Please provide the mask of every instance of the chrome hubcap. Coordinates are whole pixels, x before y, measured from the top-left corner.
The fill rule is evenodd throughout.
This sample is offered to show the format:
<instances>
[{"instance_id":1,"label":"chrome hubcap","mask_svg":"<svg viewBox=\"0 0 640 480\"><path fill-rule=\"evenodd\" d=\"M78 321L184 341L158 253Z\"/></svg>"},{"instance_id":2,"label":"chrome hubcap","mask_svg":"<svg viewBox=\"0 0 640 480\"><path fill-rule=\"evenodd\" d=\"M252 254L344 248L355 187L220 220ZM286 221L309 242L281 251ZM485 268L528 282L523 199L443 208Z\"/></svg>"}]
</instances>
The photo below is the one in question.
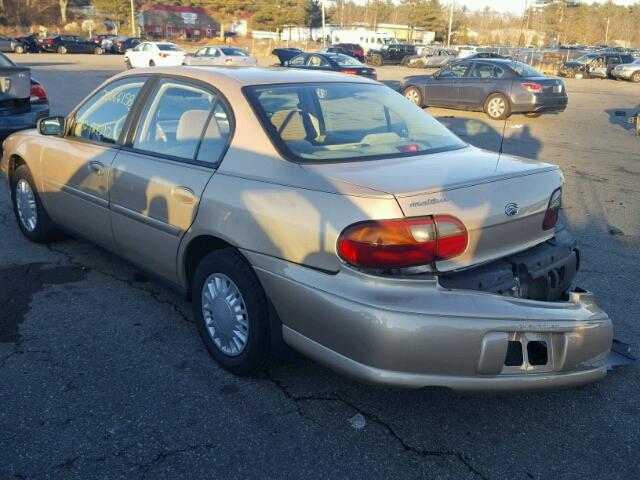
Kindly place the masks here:
<instances>
[{"instance_id":1,"label":"chrome hubcap","mask_svg":"<svg viewBox=\"0 0 640 480\"><path fill-rule=\"evenodd\" d=\"M216 273L209 276L204 284L202 294L202 310L207 330L212 340L219 350L229 356L238 356L245 350L248 339L249 331L249 318L245 302L236 284L228 277L221 273Z\"/></svg>"},{"instance_id":2,"label":"chrome hubcap","mask_svg":"<svg viewBox=\"0 0 640 480\"><path fill-rule=\"evenodd\" d=\"M495 117L499 117L504 114L506 107L505 101L501 98L494 98L489 102L488 109L490 116Z\"/></svg>"},{"instance_id":3,"label":"chrome hubcap","mask_svg":"<svg viewBox=\"0 0 640 480\"><path fill-rule=\"evenodd\" d=\"M20 178L15 187L15 196L18 215L20 222L27 231L32 232L37 227L37 207L34 193L29 184L26 180Z\"/></svg>"},{"instance_id":4,"label":"chrome hubcap","mask_svg":"<svg viewBox=\"0 0 640 480\"><path fill-rule=\"evenodd\" d=\"M405 97L409 100L415 104L419 104L419 95L417 91L413 90L409 90L405 93Z\"/></svg>"}]
</instances>

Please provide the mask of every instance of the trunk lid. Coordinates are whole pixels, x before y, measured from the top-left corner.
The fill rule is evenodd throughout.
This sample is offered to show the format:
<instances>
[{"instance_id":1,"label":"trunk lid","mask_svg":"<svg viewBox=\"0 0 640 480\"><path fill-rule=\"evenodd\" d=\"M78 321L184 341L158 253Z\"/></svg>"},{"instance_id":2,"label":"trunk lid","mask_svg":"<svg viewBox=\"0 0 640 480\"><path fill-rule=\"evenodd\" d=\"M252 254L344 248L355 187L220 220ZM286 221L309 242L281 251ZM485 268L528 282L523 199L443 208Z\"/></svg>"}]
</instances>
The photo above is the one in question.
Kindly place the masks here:
<instances>
[{"instance_id":1,"label":"trunk lid","mask_svg":"<svg viewBox=\"0 0 640 480\"><path fill-rule=\"evenodd\" d=\"M542 229L543 219L552 193L562 185L563 177L557 166L480 150L474 147L467 147L459 150L428 155L363 162L341 163L304 166L326 178L394 195L405 216L412 217L440 214L454 216L463 222L468 231L469 241L466 252L453 259L436 263L438 271L451 271L490 261L529 248L554 236L553 229L546 231Z\"/></svg>"},{"instance_id":2,"label":"trunk lid","mask_svg":"<svg viewBox=\"0 0 640 480\"><path fill-rule=\"evenodd\" d=\"M29 68L19 67L0 67L0 111L9 112L21 111L25 109L29 109L29 101L31 89L31 77Z\"/></svg>"}]
</instances>

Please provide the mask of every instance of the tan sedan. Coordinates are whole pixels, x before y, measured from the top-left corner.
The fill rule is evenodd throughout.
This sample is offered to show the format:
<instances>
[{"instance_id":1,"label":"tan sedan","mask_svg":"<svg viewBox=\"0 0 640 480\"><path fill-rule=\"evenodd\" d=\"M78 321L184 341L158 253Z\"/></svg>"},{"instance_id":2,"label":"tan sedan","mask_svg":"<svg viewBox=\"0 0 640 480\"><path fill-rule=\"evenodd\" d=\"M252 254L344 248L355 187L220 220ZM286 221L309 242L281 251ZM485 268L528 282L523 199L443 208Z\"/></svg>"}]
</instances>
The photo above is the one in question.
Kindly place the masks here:
<instances>
[{"instance_id":1,"label":"tan sedan","mask_svg":"<svg viewBox=\"0 0 640 480\"><path fill-rule=\"evenodd\" d=\"M282 342L328 366L362 380L407 387L442 386L458 389L506 390L578 385L602 378L612 338L612 323L589 293L573 287L580 260L576 243L558 222L563 178L557 166L481 151L462 142L428 114L389 88L370 80L332 73L252 68L233 69L156 67L117 74L94 91L68 116L41 120L38 129L16 133L5 141L1 169L10 186L17 221L26 238L38 242L51 241L59 229L91 240L181 289L190 296L203 341L220 365L237 374L255 374Z\"/></svg>"}]
</instances>

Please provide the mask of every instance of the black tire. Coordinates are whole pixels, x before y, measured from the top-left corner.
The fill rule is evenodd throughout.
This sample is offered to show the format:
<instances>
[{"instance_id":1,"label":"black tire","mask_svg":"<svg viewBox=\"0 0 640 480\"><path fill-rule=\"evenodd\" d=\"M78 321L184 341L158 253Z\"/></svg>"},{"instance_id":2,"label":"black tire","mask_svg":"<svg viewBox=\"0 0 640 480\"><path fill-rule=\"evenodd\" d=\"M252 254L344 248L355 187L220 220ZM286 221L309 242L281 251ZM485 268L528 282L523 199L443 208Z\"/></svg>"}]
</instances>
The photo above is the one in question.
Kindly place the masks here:
<instances>
[{"instance_id":1,"label":"black tire","mask_svg":"<svg viewBox=\"0 0 640 480\"><path fill-rule=\"evenodd\" d=\"M383 65L383 61L381 56L377 55L372 55L374 56L370 57L367 63L374 66L381 66Z\"/></svg>"},{"instance_id":2,"label":"black tire","mask_svg":"<svg viewBox=\"0 0 640 480\"><path fill-rule=\"evenodd\" d=\"M33 242L40 243L46 243L54 240L59 237L59 233L43 206L33 180L31 173L26 165L21 165L15 169L11 179L11 197L15 216L19 227L24 236ZM16 188L21 180L26 181L29 185L34 196L35 200L37 215L36 227L31 230L27 228L21 219L18 210L18 205L16 197Z\"/></svg>"},{"instance_id":3,"label":"black tire","mask_svg":"<svg viewBox=\"0 0 640 480\"><path fill-rule=\"evenodd\" d=\"M525 113L525 117L530 118L538 118L542 116L544 114L541 112L527 112L529 113Z\"/></svg>"},{"instance_id":4,"label":"black tire","mask_svg":"<svg viewBox=\"0 0 640 480\"><path fill-rule=\"evenodd\" d=\"M152 60L149 61L149 66L151 67L155 66L155 62Z\"/></svg>"},{"instance_id":5,"label":"black tire","mask_svg":"<svg viewBox=\"0 0 640 480\"><path fill-rule=\"evenodd\" d=\"M65 46L61 45L57 48L57 53L60 54L66 54L67 52L67 50Z\"/></svg>"},{"instance_id":6,"label":"black tire","mask_svg":"<svg viewBox=\"0 0 640 480\"><path fill-rule=\"evenodd\" d=\"M403 91L403 95L410 101L418 106L422 108L424 106L422 93L419 88L414 86L410 86Z\"/></svg>"},{"instance_id":7,"label":"black tire","mask_svg":"<svg viewBox=\"0 0 640 480\"><path fill-rule=\"evenodd\" d=\"M640 71L635 71L630 78L631 82L636 83L640 83Z\"/></svg>"},{"instance_id":8,"label":"black tire","mask_svg":"<svg viewBox=\"0 0 640 480\"><path fill-rule=\"evenodd\" d=\"M511 114L511 107L509 99L504 95L500 93L495 93L488 96L484 104L484 112L493 120L504 120L508 118ZM501 99L504 103L504 107L503 111L499 114L494 114L490 104L498 99Z\"/></svg>"},{"instance_id":9,"label":"black tire","mask_svg":"<svg viewBox=\"0 0 640 480\"><path fill-rule=\"evenodd\" d=\"M127 58L126 57L124 61L126 69L131 69L133 68L131 63L129 59Z\"/></svg>"},{"instance_id":10,"label":"black tire","mask_svg":"<svg viewBox=\"0 0 640 480\"><path fill-rule=\"evenodd\" d=\"M101 47L96 47L94 50L94 54L97 55L101 55L105 52L104 51Z\"/></svg>"},{"instance_id":11,"label":"black tire","mask_svg":"<svg viewBox=\"0 0 640 480\"><path fill-rule=\"evenodd\" d=\"M271 347L269 310L265 293L253 269L239 252L232 248L225 248L208 254L200 262L195 272L192 284L192 299L195 319L198 325L200 335L208 351L222 367L234 374L244 376L250 376L259 373L264 367L269 357ZM203 290L206 281L212 274L221 273L232 280L242 296L247 313L248 331L247 341L243 351L238 356L231 356L223 352L214 342L207 329L207 325L202 306Z\"/></svg>"},{"instance_id":12,"label":"black tire","mask_svg":"<svg viewBox=\"0 0 640 480\"><path fill-rule=\"evenodd\" d=\"M26 51L25 50L24 46L20 45L16 45L14 48L14 53L18 54L22 54Z\"/></svg>"}]
</instances>

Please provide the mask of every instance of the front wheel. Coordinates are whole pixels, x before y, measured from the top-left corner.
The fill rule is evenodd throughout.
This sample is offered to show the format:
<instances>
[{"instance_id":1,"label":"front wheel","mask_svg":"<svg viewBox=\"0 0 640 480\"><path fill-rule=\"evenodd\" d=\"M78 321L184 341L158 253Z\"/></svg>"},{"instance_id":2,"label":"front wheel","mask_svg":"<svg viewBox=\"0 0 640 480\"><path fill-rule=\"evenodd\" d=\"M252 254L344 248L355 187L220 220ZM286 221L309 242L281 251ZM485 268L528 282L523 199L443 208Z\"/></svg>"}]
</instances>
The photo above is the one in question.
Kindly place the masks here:
<instances>
[{"instance_id":1,"label":"front wheel","mask_svg":"<svg viewBox=\"0 0 640 480\"><path fill-rule=\"evenodd\" d=\"M43 206L37 193L31 173L26 165L22 165L17 168L12 176L12 188L11 195L14 213L20 229L25 237L34 242L41 243L46 243L56 238L57 234L56 228Z\"/></svg>"},{"instance_id":2,"label":"front wheel","mask_svg":"<svg viewBox=\"0 0 640 480\"><path fill-rule=\"evenodd\" d=\"M422 92L416 87L409 87L403 91L404 96L410 101L420 107L422 107L423 103Z\"/></svg>"},{"instance_id":3,"label":"front wheel","mask_svg":"<svg viewBox=\"0 0 640 480\"><path fill-rule=\"evenodd\" d=\"M94 54L97 55L102 55L104 52L103 48L99 47L96 47L94 50Z\"/></svg>"},{"instance_id":4,"label":"front wheel","mask_svg":"<svg viewBox=\"0 0 640 480\"><path fill-rule=\"evenodd\" d=\"M270 333L269 312L265 293L254 271L241 254L231 247L207 254L197 267L192 284L192 299L195 317L201 337L209 352L222 367L237 375L254 375L261 371L268 359L270 350Z\"/></svg>"},{"instance_id":5,"label":"front wheel","mask_svg":"<svg viewBox=\"0 0 640 480\"><path fill-rule=\"evenodd\" d=\"M634 72L630 79L632 82L636 83L640 83L640 71Z\"/></svg>"},{"instance_id":6,"label":"front wheel","mask_svg":"<svg viewBox=\"0 0 640 480\"><path fill-rule=\"evenodd\" d=\"M23 54L25 50L23 45L16 45L14 48L14 53L19 54Z\"/></svg>"},{"instance_id":7,"label":"front wheel","mask_svg":"<svg viewBox=\"0 0 640 480\"><path fill-rule=\"evenodd\" d=\"M125 67L128 69L132 69L133 67L129 59L127 58L124 59Z\"/></svg>"},{"instance_id":8,"label":"front wheel","mask_svg":"<svg viewBox=\"0 0 640 480\"><path fill-rule=\"evenodd\" d=\"M485 113L493 120L504 120L510 116L511 112L511 107L509 101L506 96L502 94L497 93L491 95L486 99L484 109Z\"/></svg>"}]
</instances>

